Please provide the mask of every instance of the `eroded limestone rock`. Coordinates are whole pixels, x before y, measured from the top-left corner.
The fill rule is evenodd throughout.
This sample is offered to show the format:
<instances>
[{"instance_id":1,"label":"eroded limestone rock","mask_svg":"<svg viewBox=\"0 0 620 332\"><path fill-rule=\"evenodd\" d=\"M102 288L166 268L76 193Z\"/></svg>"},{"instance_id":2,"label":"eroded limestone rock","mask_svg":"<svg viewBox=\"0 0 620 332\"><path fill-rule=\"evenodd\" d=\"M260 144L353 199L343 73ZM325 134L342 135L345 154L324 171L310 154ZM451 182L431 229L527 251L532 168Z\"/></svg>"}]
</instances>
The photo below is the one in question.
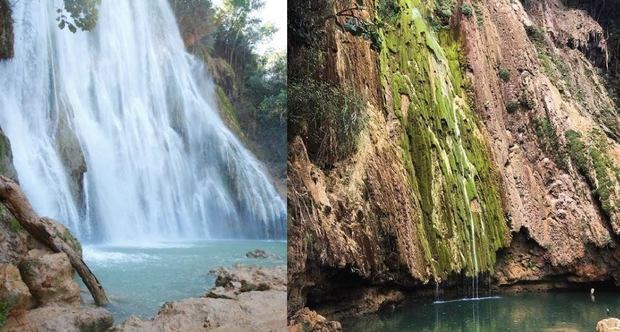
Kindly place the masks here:
<instances>
[{"instance_id":1,"label":"eroded limestone rock","mask_svg":"<svg viewBox=\"0 0 620 332\"><path fill-rule=\"evenodd\" d=\"M67 256L65 253L52 253L44 250L34 249L29 252L27 257L19 266L23 278L38 304L43 305L58 303L77 305L80 303L80 289L74 279L75 274Z\"/></svg>"},{"instance_id":2,"label":"eroded limestone rock","mask_svg":"<svg viewBox=\"0 0 620 332\"><path fill-rule=\"evenodd\" d=\"M1 332L56 332L60 331L67 332L101 332L106 331L113 326L113 317L108 311L102 308L88 307L76 307L58 306L54 305L37 308L23 313L21 315L8 317L8 318Z\"/></svg>"},{"instance_id":3,"label":"eroded limestone rock","mask_svg":"<svg viewBox=\"0 0 620 332\"><path fill-rule=\"evenodd\" d=\"M32 296L28 288L21 278L20 272L17 267L11 264L2 264L0 267L0 303L7 304L11 311L16 310L29 309L32 305Z\"/></svg>"}]
</instances>

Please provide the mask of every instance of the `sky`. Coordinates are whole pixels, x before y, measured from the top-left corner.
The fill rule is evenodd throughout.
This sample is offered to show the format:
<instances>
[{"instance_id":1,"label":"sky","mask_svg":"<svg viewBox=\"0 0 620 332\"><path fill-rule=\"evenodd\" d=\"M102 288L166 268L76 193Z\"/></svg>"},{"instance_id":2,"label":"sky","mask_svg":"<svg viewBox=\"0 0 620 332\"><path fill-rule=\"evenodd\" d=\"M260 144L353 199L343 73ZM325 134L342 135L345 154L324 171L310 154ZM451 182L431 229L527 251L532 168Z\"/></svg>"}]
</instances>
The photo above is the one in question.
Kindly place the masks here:
<instances>
[{"instance_id":1,"label":"sky","mask_svg":"<svg viewBox=\"0 0 620 332\"><path fill-rule=\"evenodd\" d=\"M271 40L266 40L263 44L258 45L257 52L263 54L269 50L282 51L286 50L287 33L286 32L286 23L287 13L286 0L265 0L265 7L257 15L262 19L264 23L271 23L279 30L276 32ZM218 7L224 0L213 0L213 4Z\"/></svg>"}]
</instances>

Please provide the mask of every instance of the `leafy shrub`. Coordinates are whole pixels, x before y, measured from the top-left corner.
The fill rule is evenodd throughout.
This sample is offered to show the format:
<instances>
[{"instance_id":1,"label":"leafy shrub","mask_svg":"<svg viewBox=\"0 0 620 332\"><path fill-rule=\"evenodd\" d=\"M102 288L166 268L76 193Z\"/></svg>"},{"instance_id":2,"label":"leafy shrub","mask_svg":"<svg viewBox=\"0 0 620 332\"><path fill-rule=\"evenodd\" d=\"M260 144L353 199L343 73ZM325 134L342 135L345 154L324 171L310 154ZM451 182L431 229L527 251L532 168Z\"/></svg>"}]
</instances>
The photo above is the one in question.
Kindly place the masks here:
<instances>
[{"instance_id":1,"label":"leafy shrub","mask_svg":"<svg viewBox=\"0 0 620 332\"><path fill-rule=\"evenodd\" d=\"M343 25L344 31L348 32L354 36L363 38L370 41L373 49L379 51L381 46L382 41L378 29L377 25L373 22L366 21L362 19L355 17L349 17Z\"/></svg>"},{"instance_id":2,"label":"leafy shrub","mask_svg":"<svg viewBox=\"0 0 620 332\"><path fill-rule=\"evenodd\" d=\"M519 102L522 107L528 110L530 110L534 109L535 105L533 100L529 99L527 95L526 94L522 94L519 99Z\"/></svg>"},{"instance_id":3,"label":"leafy shrub","mask_svg":"<svg viewBox=\"0 0 620 332\"><path fill-rule=\"evenodd\" d=\"M484 23L484 16L482 10L478 4L474 4L474 10L476 15L477 21L478 26L481 27Z\"/></svg>"},{"instance_id":4,"label":"leafy shrub","mask_svg":"<svg viewBox=\"0 0 620 332\"><path fill-rule=\"evenodd\" d=\"M394 24L400 12L400 6L396 0L382 0L378 2L377 8L377 12L379 16L383 20L391 24Z\"/></svg>"},{"instance_id":5,"label":"leafy shrub","mask_svg":"<svg viewBox=\"0 0 620 332\"><path fill-rule=\"evenodd\" d=\"M473 16L473 10L471 6L471 5L464 3L463 5L462 3L461 10L462 14L469 18Z\"/></svg>"},{"instance_id":6,"label":"leafy shrub","mask_svg":"<svg viewBox=\"0 0 620 332\"><path fill-rule=\"evenodd\" d=\"M607 154L608 148L607 138L603 132L594 128L590 133L593 144L589 150L590 155L596 176L597 184L595 193L601 204L602 209L609 215L616 211L620 202L616 201L617 197L613 197L614 188L618 187L620 180L620 170L615 166L613 162Z\"/></svg>"},{"instance_id":7,"label":"leafy shrub","mask_svg":"<svg viewBox=\"0 0 620 332\"><path fill-rule=\"evenodd\" d=\"M567 145L568 153L571 159L578 171L587 176L588 172L588 159L586 146L582 140L582 136L579 132L572 130L568 130L565 134Z\"/></svg>"},{"instance_id":8,"label":"leafy shrub","mask_svg":"<svg viewBox=\"0 0 620 332\"><path fill-rule=\"evenodd\" d=\"M57 9L58 16L57 19L59 28L63 30L66 25L70 31L74 33L80 28L85 31L91 31L96 25L98 18L98 11L101 0L64 0L64 9Z\"/></svg>"},{"instance_id":9,"label":"leafy shrub","mask_svg":"<svg viewBox=\"0 0 620 332\"><path fill-rule=\"evenodd\" d=\"M20 223L14 218L12 218L9 224L9 226L10 230L14 233L19 233L19 232L22 228Z\"/></svg>"},{"instance_id":10,"label":"leafy shrub","mask_svg":"<svg viewBox=\"0 0 620 332\"><path fill-rule=\"evenodd\" d=\"M7 317L9 310L10 312L10 307L8 303L2 302L0 302L0 328L2 328L4 324Z\"/></svg>"},{"instance_id":11,"label":"leafy shrub","mask_svg":"<svg viewBox=\"0 0 620 332\"><path fill-rule=\"evenodd\" d=\"M506 109L509 113L513 113L517 111L519 108L519 102L516 100L510 100L506 105Z\"/></svg>"},{"instance_id":12,"label":"leafy shrub","mask_svg":"<svg viewBox=\"0 0 620 332\"><path fill-rule=\"evenodd\" d=\"M565 152L562 148L555 128L551 122L546 118L534 120L534 124L535 132L537 136L540 148L547 154L551 156L554 161L559 168L566 170L567 168Z\"/></svg>"},{"instance_id":13,"label":"leafy shrub","mask_svg":"<svg viewBox=\"0 0 620 332\"><path fill-rule=\"evenodd\" d=\"M289 86L289 138L299 135L304 139L310 158L321 167L329 166L355 152L359 136L366 124L365 103L359 94L353 88L337 86L329 83L307 78L303 80L292 82Z\"/></svg>"},{"instance_id":14,"label":"leafy shrub","mask_svg":"<svg viewBox=\"0 0 620 332\"><path fill-rule=\"evenodd\" d=\"M329 15L333 4L328 0L316 0L312 1L290 1L287 6L288 18L287 23L288 39L290 46L314 46L320 43L323 36L325 18Z\"/></svg>"},{"instance_id":15,"label":"leafy shrub","mask_svg":"<svg viewBox=\"0 0 620 332\"><path fill-rule=\"evenodd\" d=\"M545 36L545 34L543 30L538 27L534 25L530 25L525 27L526 32L529 39L534 42L538 42L540 43L544 42Z\"/></svg>"},{"instance_id":16,"label":"leafy shrub","mask_svg":"<svg viewBox=\"0 0 620 332\"><path fill-rule=\"evenodd\" d=\"M504 82L508 82L510 79L510 74L508 70L504 68L500 68L499 71L499 76Z\"/></svg>"},{"instance_id":17,"label":"leafy shrub","mask_svg":"<svg viewBox=\"0 0 620 332\"><path fill-rule=\"evenodd\" d=\"M435 7L435 14L439 19L444 26L448 26L450 18L452 17L454 8L453 9L453 4L451 0L436 0Z\"/></svg>"},{"instance_id":18,"label":"leafy shrub","mask_svg":"<svg viewBox=\"0 0 620 332\"><path fill-rule=\"evenodd\" d=\"M620 169L617 168L607 154L608 146L607 140L604 134L599 130L593 129L590 133L590 142L587 146L583 140L583 136L576 131L570 130L565 133L567 144L568 152L572 161L580 173L585 176L588 183L594 190L594 195L600 203L602 209L607 215L611 215L618 207L619 203L613 195L614 189L620 181Z\"/></svg>"}]
</instances>

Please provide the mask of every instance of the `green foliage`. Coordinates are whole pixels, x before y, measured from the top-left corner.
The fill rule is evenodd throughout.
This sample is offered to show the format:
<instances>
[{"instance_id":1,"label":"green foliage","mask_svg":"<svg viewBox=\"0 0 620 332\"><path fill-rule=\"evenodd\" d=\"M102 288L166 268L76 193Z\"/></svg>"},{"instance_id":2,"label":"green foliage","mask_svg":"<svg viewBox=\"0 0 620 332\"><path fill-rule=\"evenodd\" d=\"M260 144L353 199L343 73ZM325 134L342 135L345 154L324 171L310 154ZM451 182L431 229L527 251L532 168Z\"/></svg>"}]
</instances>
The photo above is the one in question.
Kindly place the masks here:
<instances>
[{"instance_id":1,"label":"green foliage","mask_svg":"<svg viewBox=\"0 0 620 332\"><path fill-rule=\"evenodd\" d=\"M464 273L470 276L479 272L492 270L496 259L495 253L497 249L507 245L509 238L498 189L498 181L489 158L489 150L482 138L475 113L469 108L467 100L467 86L463 77L463 68L467 65L463 62L461 46L455 34L445 28L450 19L440 21L436 8L452 8L450 2L434 2L429 14L427 3L401 0L400 4L403 9L396 27L385 27L380 30L387 46L381 49L379 68L384 91L391 91L392 111L400 121L403 134L400 138L400 146L402 150L402 162L408 174L408 185L413 191L413 199L419 207L420 214L414 217L414 224L426 263L436 278L445 279L452 273ZM405 114L402 102L406 95L409 101ZM465 100L455 104L454 100Z\"/></svg>"},{"instance_id":2,"label":"green foliage","mask_svg":"<svg viewBox=\"0 0 620 332\"><path fill-rule=\"evenodd\" d=\"M286 132L288 96L287 88L288 80L286 55L282 52L277 52L258 57L256 65L252 67L248 67L243 87L242 98L244 102L240 104L240 112L246 116L250 116L258 125L256 131L246 127L246 131L252 139L260 143L263 158L275 167L278 174L284 177L286 172L287 132Z\"/></svg>"},{"instance_id":3,"label":"green foliage","mask_svg":"<svg viewBox=\"0 0 620 332\"><path fill-rule=\"evenodd\" d=\"M620 182L620 169L616 166L608 155L608 144L605 136L600 130L594 129L590 131L589 140L589 144L585 143L581 134L572 130L567 131L565 134L569 156L579 172L585 177L589 185L594 188L594 193L601 205L602 210L608 215L610 215L617 210L620 203L614 195L614 189Z\"/></svg>"},{"instance_id":4,"label":"green foliage","mask_svg":"<svg viewBox=\"0 0 620 332\"><path fill-rule=\"evenodd\" d=\"M391 24L395 24L397 20L400 13L400 6L396 0L379 0L377 6L377 14L382 20Z\"/></svg>"},{"instance_id":5,"label":"green foliage","mask_svg":"<svg viewBox=\"0 0 620 332\"><path fill-rule=\"evenodd\" d=\"M481 8L479 4L478 3L474 3L474 9L476 16L478 26L481 27L484 23L484 16Z\"/></svg>"},{"instance_id":6,"label":"green foliage","mask_svg":"<svg viewBox=\"0 0 620 332\"><path fill-rule=\"evenodd\" d=\"M71 32L75 33L78 28L85 31L91 31L96 25L98 18L98 13L101 0L64 0L64 8L57 9L58 16L56 20L59 22L58 27L63 30L66 26Z\"/></svg>"},{"instance_id":7,"label":"green foliage","mask_svg":"<svg viewBox=\"0 0 620 332\"><path fill-rule=\"evenodd\" d=\"M515 100L511 100L506 103L506 109L509 113L513 113L519 110L519 101Z\"/></svg>"},{"instance_id":8,"label":"green foliage","mask_svg":"<svg viewBox=\"0 0 620 332\"><path fill-rule=\"evenodd\" d=\"M266 54L258 54L256 48L259 43L272 37L275 29L272 25L263 23L257 13L264 8L264 0L224 0L220 8L214 8L211 0L168 0L174 12L185 43L188 50L202 59L207 65L217 86L216 91L221 116L230 128L245 140L262 161L267 163L271 171L281 178L286 177L286 134L287 82L286 59L285 54L271 51Z\"/></svg>"},{"instance_id":9,"label":"green foliage","mask_svg":"<svg viewBox=\"0 0 620 332\"><path fill-rule=\"evenodd\" d=\"M593 143L589 150L591 160L596 176L597 184L595 194L601 203L601 207L609 216L617 210L620 204L617 200L618 198L613 196L614 190L620 184L620 169L615 165L608 155L608 145L606 135L599 130L595 129L590 131L590 136Z\"/></svg>"},{"instance_id":10,"label":"green foliage","mask_svg":"<svg viewBox=\"0 0 620 332\"><path fill-rule=\"evenodd\" d=\"M539 43L543 43L545 38L545 33L543 30L536 26L532 24L533 25L525 26L526 33L528 37L531 41Z\"/></svg>"},{"instance_id":11,"label":"green foliage","mask_svg":"<svg viewBox=\"0 0 620 332\"><path fill-rule=\"evenodd\" d=\"M435 8L434 13L439 19L442 25L446 28L449 24L449 21L453 14L454 9L454 5L452 0L435 0Z\"/></svg>"},{"instance_id":12,"label":"green foliage","mask_svg":"<svg viewBox=\"0 0 620 332\"><path fill-rule=\"evenodd\" d=\"M519 103L523 108L527 110L531 110L534 109L535 105L533 100L532 100L524 93L522 93L519 99Z\"/></svg>"},{"instance_id":13,"label":"green foliage","mask_svg":"<svg viewBox=\"0 0 620 332\"><path fill-rule=\"evenodd\" d=\"M357 37L361 37L365 39L370 41L372 46L374 50L379 50L381 45L381 38L376 27L375 23L371 22L355 17L349 17L342 26L343 30Z\"/></svg>"},{"instance_id":14,"label":"green foliage","mask_svg":"<svg viewBox=\"0 0 620 332\"><path fill-rule=\"evenodd\" d=\"M14 53L14 42L13 25L12 12L11 5L8 0L0 0L0 60L5 59L9 59L13 57Z\"/></svg>"},{"instance_id":15,"label":"green foliage","mask_svg":"<svg viewBox=\"0 0 620 332\"><path fill-rule=\"evenodd\" d=\"M8 303L0 301L0 328L2 328L3 327L11 307Z\"/></svg>"},{"instance_id":16,"label":"green foliage","mask_svg":"<svg viewBox=\"0 0 620 332\"><path fill-rule=\"evenodd\" d=\"M582 135L578 132L573 130L568 130L565 134L567 145L568 153L572 161L576 167L578 171L585 175L587 175L589 171L588 154L587 156L588 151L582 139Z\"/></svg>"},{"instance_id":17,"label":"green foliage","mask_svg":"<svg viewBox=\"0 0 620 332\"><path fill-rule=\"evenodd\" d=\"M540 148L548 155L551 155L557 166L561 169L567 170L566 157L566 153L562 148L555 128L548 118L543 118L534 120L534 127Z\"/></svg>"},{"instance_id":18,"label":"green foliage","mask_svg":"<svg viewBox=\"0 0 620 332\"><path fill-rule=\"evenodd\" d=\"M462 14L466 16L467 18L471 18L473 15L473 11L472 6L466 3L463 3L461 6L461 10Z\"/></svg>"},{"instance_id":19,"label":"green foliage","mask_svg":"<svg viewBox=\"0 0 620 332\"><path fill-rule=\"evenodd\" d=\"M211 54L213 51L214 37L214 33L220 23L215 19L216 14L216 10L213 6L211 0L168 0L175 14L180 31L190 51L195 52L198 50L194 49L199 45L205 47ZM200 39L200 44L197 44L195 40L188 40L192 38Z\"/></svg>"},{"instance_id":20,"label":"green foliage","mask_svg":"<svg viewBox=\"0 0 620 332\"><path fill-rule=\"evenodd\" d=\"M18 233L23 229L20 223L14 218L10 219L9 228L12 232L17 233Z\"/></svg>"},{"instance_id":21,"label":"green foliage","mask_svg":"<svg viewBox=\"0 0 620 332\"><path fill-rule=\"evenodd\" d=\"M504 68L500 68L499 71L499 76L504 82L508 82L510 79L510 74L508 70Z\"/></svg>"},{"instance_id":22,"label":"green foliage","mask_svg":"<svg viewBox=\"0 0 620 332\"><path fill-rule=\"evenodd\" d=\"M288 14L287 21L289 45L294 47L298 46L313 47L317 46L320 42L324 35L324 28L326 17L330 14L330 10L334 7L331 0L298 1L289 1L287 5Z\"/></svg>"},{"instance_id":23,"label":"green foliage","mask_svg":"<svg viewBox=\"0 0 620 332\"><path fill-rule=\"evenodd\" d=\"M240 125L239 120L233 105L223 89L219 86L216 87L216 92L218 99L218 105L222 116L226 124L239 136L243 136L243 132Z\"/></svg>"},{"instance_id":24,"label":"green foliage","mask_svg":"<svg viewBox=\"0 0 620 332\"><path fill-rule=\"evenodd\" d=\"M220 22L214 36L215 40L214 45L215 55L226 60L233 68L240 79L246 78L246 69L256 64L258 55L254 51L255 47L262 41L272 37L276 30L272 25L263 23L256 15L257 11L261 10L264 5L264 1L260 0L225 0L222 9L216 13L216 20Z\"/></svg>"},{"instance_id":25,"label":"green foliage","mask_svg":"<svg viewBox=\"0 0 620 332\"><path fill-rule=\"evenodd\" d=\"M291 100L289 111L289 133L291 137L299 135L303 138L311 159L321 167L327 167L348 156L356 150L359 136L366 124L365 103L362 97L352 88L338 86L317 80L308 78L292 82L289 86L289 96Z\"/></svg>"}]
</instances>

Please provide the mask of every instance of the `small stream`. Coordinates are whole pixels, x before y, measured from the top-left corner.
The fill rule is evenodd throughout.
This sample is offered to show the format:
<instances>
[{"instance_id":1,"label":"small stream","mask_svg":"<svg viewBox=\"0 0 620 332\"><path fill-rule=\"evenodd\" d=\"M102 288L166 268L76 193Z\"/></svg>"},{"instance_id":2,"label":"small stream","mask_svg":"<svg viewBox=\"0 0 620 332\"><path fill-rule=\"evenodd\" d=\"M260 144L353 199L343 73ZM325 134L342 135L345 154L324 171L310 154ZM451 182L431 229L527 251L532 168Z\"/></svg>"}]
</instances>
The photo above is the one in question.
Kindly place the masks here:
<instances>
[{"instance_id":1,"label":"small stream","mask_svg":"<svg viewBox=\"0 0 620 332\"><path fill-rule=\"evenodd\" d=\"M607 310L608 308L612 317L620 317L620 292L597 292L593 302L588 291L576 292L556 292L493 296L488 298L451 301L410 301L398 307L391 313L385 312L343 321L344 331L452 331L595 331L597 322L608 317Z\"/></svg>"},{"instance_id":2,"label":"small stream","mask_svg":"<svg viewBox=\"0 0 620 332\"><path fill-rule=\"evenodd\" d=\"M144 318L149 318L156 314L165 302L204 295L214 284L216 276L209 274L209 271L221 266L230 267L238 263L249 265L272 266L286 264L286 241L231 240L211 240L200 242L164 243L147 246L126 247L108 246L84 246L84 258L104 286L111 301L107 309L111 311L117 325L132 314ZM276 259L247 259L245 253L255 249L261 249L278 256ZM92 300L82 284L84 301Z\"/></svg>"}]
</instances>

